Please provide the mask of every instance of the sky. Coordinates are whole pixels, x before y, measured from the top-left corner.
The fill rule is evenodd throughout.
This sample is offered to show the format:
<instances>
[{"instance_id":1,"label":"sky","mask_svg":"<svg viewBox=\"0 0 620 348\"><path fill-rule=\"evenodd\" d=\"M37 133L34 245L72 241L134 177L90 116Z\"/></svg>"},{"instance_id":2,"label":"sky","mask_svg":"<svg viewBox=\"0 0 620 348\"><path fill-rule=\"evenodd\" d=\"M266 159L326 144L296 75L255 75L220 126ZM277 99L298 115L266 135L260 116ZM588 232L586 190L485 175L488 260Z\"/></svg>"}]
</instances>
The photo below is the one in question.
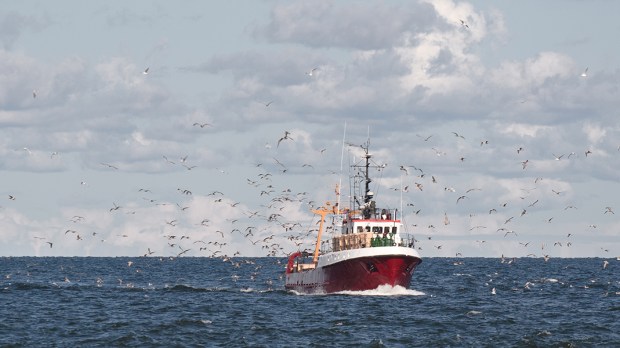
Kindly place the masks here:
<instances>
[{"instance_id":1,"label":"sky","mask_svg":"<svg viewBox=\"0 0 620 348\"><path fill-rule=\"evenodd\" d=\"M617 1L462 1L440 0L406 1L253 1L220 2L118 1L94 2L62 1L0 1L0 256L284 256L299 249L313 249L317 218L310 210L336 198L337 184L344 206L350 199L348 166L361 158L361 145L369 141L373 162L382 168L371 171L377 205L400 210L407 233L414 234L421 257L620 257L620 122L620 48L615 44L620 25L615 18L620 9Z\"/></svg>"}]
</instances>

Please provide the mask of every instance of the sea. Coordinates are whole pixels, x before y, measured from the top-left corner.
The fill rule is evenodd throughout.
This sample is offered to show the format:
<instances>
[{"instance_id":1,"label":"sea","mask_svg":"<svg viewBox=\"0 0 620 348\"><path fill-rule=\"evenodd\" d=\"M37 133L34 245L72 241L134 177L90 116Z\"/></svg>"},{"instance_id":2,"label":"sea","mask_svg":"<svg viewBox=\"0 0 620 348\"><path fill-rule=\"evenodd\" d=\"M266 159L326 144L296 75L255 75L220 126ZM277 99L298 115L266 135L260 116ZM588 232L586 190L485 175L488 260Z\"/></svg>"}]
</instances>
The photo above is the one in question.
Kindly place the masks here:
<instances>
[{"instance_id":1,"label":"sea","mask_svg":"<svg viewBox=\"0 0 620 348\"><path fill-rule=\"evenodd\" d=\"M501 259L495 258L425 258L416 271L409 289L388 286L369 291L306 295L285 290L283 277L285 258L116 257L112 258L80 257L0 257L0 347L620 347L620 262L613 258L550 259L534 258Z\"/></svg>"}]
</instances>

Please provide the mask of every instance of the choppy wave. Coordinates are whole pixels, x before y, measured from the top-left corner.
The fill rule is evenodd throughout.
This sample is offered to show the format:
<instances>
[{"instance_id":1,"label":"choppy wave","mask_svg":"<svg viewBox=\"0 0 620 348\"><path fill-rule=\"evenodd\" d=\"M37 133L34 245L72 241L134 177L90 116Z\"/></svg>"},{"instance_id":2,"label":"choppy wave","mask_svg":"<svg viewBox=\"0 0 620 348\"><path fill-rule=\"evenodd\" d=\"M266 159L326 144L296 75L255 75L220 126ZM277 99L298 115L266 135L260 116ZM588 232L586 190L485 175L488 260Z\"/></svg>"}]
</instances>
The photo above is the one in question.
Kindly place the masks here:
<instances>
[{"instance_id":1,"label":"choppy wave","mask_svg":"<svg viewBox=\"0 0 620 348\"><path fill-rule=\"evenodd\" d=\"M208 346L219 347L242 346L316 346L326 342L333 346L419 347L440 346L616 346L620 339L619 305L620 285L616 272L601 269L601 259L555 259L555 263L542 263L538 260L518 259L508 267L493 259L469 259L466 272L457 272L446 259L426 259L416 271L412 284L414 289L386 286L366 291L347 291L334 294L302 295L285 290L281 265L271 258L253 259L251 267L234 268L216 259L179 258L173 263L144 258L132 265L141 267L141 273L127 268L125 260L116 258L11 258L0 263L5 278L0 279L0 346Z\"/></svg>"}]
</instances>

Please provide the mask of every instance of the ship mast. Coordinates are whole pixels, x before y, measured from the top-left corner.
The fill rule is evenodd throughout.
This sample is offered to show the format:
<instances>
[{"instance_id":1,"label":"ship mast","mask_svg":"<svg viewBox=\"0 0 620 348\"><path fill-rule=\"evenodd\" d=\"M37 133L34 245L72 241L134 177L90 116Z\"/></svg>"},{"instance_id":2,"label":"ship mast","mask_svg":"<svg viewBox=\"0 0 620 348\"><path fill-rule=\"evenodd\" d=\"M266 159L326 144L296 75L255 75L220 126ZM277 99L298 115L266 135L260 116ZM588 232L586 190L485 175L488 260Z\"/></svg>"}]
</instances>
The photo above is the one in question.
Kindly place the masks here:
<instances>
[{"instance_id":1,"label":"ship mast","mask_svg":"<svg viewBox=\"0 0 620 348\"><path fill-rule=\"evenodd\" d=\"M370 160L371 156L369 153L369 144L367 144L366 147L362 146L364 150L365 154L365 187L364 202L366 206L370 201L372 199L372 195L370 193L370 184L372 180L371 180L369 176Z\"/></svg>"},{"instance_id":2,"label":"ship mast","mask_svg":"<svg viewBox=\"0 0 620 348\"><path fill-rule=\"evenodd\" d=\"M358 168L363 173L364 187L363 200L363 204L359 203L355 198L355 203L360 206L361 209L366 218L368 218L372 215L374 215L374 200L373 202L374 193L370 189L370 185L372 181L369 173L371 167L376 168L384 168L386 165L378 165L372 162L372 156L369 152L369 145L370 141L368 140L366 144L360 145L364 152L363 159L364 157L364 163L356 164L351 167Z\"/></svg>"}]
</instances>

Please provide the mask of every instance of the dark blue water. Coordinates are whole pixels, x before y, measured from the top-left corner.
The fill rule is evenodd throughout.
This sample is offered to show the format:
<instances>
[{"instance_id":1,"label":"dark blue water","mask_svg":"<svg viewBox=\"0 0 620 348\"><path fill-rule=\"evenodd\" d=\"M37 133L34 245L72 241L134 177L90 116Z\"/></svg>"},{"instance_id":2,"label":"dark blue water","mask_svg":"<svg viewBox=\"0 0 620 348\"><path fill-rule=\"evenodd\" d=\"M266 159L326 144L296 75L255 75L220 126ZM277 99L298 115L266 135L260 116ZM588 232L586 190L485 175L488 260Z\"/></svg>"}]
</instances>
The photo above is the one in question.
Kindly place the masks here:
<instances>
[{"instance_id":1,"label":"dark blue water","mask_svg":"<svg viewBox=\"0 0 620 348\"><path fill-rule=\"evenodd\" d=\"M412 289L384 289L368 292L328 295L300 295L283 290L284 259L268 258L235 258L227 261L211 258L25 258L0 258L0 346L166 346L260 347L620 347L620 262L612 258L607 268L603 270L603 259L517 259L511 263L502 263L497 259L464 259L426 258L414 275Z\"/></svg>"}]
</instances>

